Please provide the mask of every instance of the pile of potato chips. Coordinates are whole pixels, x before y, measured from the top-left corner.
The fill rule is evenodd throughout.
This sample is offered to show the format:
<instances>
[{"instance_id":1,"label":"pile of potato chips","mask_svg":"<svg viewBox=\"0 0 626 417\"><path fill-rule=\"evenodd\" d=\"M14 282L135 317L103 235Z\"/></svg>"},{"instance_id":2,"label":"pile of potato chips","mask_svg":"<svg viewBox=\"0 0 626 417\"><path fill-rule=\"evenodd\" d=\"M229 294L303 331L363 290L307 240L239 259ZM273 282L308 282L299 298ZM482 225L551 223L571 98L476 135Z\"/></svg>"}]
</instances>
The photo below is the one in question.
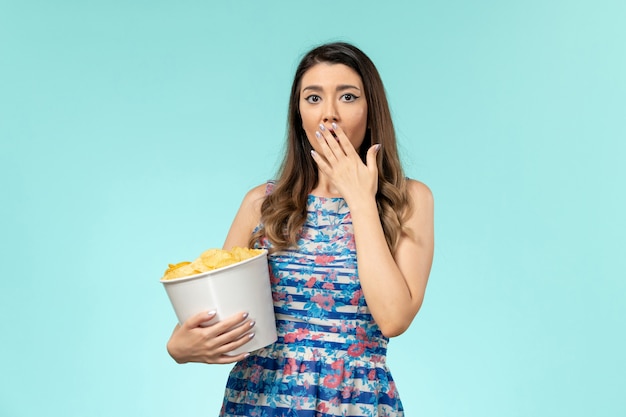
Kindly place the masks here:
<instances>
[{"instance_id":1,"label":"pile of potato chips","mask_svg":"<svg viewBox=\"0 0 626 417\"><path fill-rule=\"evenodd\" d=\"M161 280L169 280L189 276L217 269L248 259L260 254L264 251L260 249L251 249L238 247L234 247L231 251L218 249L210 249L202 253L197 259L192 262L182 262L175 264L169 264L168 268L165 272Z\"/></svg>"}]
</instances>

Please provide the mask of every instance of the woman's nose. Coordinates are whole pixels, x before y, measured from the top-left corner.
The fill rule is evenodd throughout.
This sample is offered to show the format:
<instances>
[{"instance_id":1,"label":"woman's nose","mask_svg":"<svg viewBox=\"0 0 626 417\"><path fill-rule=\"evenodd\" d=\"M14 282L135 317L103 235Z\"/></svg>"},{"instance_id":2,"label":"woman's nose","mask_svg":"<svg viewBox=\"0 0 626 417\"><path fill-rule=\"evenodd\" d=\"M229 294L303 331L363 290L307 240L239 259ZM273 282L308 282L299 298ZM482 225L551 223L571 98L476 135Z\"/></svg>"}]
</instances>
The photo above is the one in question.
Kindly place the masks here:
<instances>
[{"instance_id":1,"label":"woman's nose","mask_svg":"<svg viewBox=\"0 0 626 417\"><path fill-rule=\"evenodd\" d=\"M324 108L323 118L323 122L337 122L339 119L338 113L336 110L335 106L331 105L327 105L325 109Z\"/></svg>"}]
</instances>

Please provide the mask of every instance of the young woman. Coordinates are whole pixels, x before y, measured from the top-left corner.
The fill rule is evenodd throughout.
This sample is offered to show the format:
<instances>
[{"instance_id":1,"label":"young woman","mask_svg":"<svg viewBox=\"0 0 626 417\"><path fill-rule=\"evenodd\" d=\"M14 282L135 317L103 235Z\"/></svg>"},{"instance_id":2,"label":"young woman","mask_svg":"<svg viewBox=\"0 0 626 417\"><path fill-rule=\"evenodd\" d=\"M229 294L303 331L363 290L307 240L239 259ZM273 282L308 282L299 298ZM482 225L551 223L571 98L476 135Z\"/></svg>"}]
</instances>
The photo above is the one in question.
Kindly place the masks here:
<instances>
[{"instance_id":1,"label":"young woman","mask_svg":"<svg viewBox=\"0 0 626 417\"><path fill-rule=\"evenodd\" d=\"M382 81L373 63L361 50L347 43L332 43L317 47L306 54L297 68L290 96L287 151L276 181L260 185L246 195L230 229L223 248L246 246L268 249L278 340L266 348L232 357L224 354L244 344L254 336L254 322L244 312L208 327L199 326L208 319L206 313L200 313L175 329L168 344L170 355L178 362L237 363L229 375L221 416L401 416L403 409L395 385L385 362L388 339L401 334L410 326L422 303L433 257L433 199L430 191L423 183L405 178L399 159L393 125Z\"/></svg>"}]
</instances>

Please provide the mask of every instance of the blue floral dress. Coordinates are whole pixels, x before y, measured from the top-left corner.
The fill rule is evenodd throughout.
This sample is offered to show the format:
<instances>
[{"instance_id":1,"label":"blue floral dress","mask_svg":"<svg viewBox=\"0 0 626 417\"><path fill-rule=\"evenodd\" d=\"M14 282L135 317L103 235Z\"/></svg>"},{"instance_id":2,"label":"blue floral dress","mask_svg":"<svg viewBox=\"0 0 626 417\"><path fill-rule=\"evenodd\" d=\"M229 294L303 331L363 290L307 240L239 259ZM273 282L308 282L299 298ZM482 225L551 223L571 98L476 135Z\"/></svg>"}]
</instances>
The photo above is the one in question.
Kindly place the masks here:
<instances>
[{"instance_id":1,"label":"blue floral dress","mask_svg":"<svg viewBox=\"0 0 626 417\"><path fill-rule=\"evenodd\" d=\"M393 380L386 364L387 339L374 321L365 302L359 281L351 216L345 200L338 198L324 198L308 195L307 219L299 237L297 249L277 252L269 256L270 272L278 334L278 339L274 344L253 352L249 357L233 366L227 383L220 416L404 416L403 409ZM263 239L257 247L270 248L270 243Z\"/></svg>"}]
</instances>

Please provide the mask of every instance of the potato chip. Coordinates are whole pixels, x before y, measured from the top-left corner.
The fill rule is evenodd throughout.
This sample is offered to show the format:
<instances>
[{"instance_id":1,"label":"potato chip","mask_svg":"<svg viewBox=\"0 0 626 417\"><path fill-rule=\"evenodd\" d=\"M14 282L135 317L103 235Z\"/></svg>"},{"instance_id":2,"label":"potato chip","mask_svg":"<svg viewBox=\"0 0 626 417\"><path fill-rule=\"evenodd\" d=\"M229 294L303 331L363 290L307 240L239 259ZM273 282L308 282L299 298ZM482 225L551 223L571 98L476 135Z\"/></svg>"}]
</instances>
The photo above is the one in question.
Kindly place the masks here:
<instances>
[{"instance_id":1,"label":"potato chip","mask_svg":"<svg viewBox=\"0 0 626 417\"><path fill-rule=\"evenodd\" d=\"M190 262L181 262L176 264L170 264L168 269L164 273L163 279L174 279L199 273L192 267Z\"/></svg>"},{"instance_id":2,"label":"potato chip","mask_svg":"<svg viewBox=\"0 0 626 417\"><path fill-rule=\"evenodd\" d=\"M164 272L163 280L169 280L197 274L221 268L234 264L261 254L264 251L260 249L251 249L239 247L235 247L229 251L218 249L210 249L202 253L197 259L192 262L182 262L175 264L169 264L168 269Z\"/></svg>"},{"instance_id":3,"label":"potato chip","mask_svg":"<svg viewBox=\"0 0 626 417\"><path fill-rule=\"evenodd\" d=\"M170 264L169 263L168 268L165 273L169 273L186 265L190 264L190 262L179 262L181 263L174 264Z\"/></svg>"}]
</instances>

